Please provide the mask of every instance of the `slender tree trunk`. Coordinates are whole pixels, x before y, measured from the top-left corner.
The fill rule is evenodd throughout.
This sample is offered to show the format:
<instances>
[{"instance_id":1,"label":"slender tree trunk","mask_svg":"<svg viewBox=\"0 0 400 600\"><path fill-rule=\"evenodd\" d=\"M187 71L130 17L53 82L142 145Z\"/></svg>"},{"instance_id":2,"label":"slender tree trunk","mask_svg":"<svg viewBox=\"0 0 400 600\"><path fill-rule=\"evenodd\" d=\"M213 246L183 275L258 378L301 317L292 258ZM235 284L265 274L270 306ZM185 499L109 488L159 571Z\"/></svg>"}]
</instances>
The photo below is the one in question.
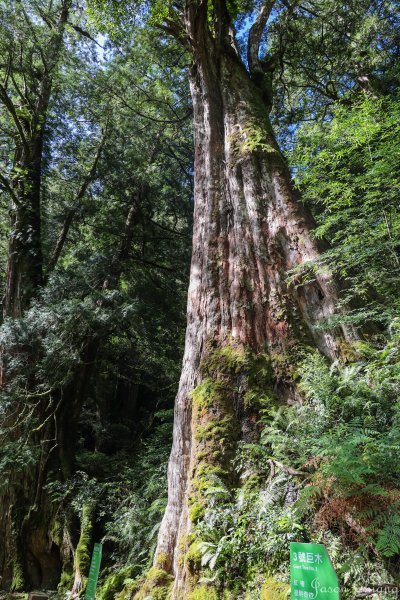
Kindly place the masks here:
<instances>
[{"instance_id":1,"label":"slender tree trunk","mask_svg":"<svg viewBox=\"0 0 400 600\"><path fill-rule=\"evenodd\" d=\"M307 271L307 262L318 257L318 250L310 234L313 223L294 191L289 172L272 132L262 91L252 80L232 47L214 42L208 32L206 18L196 3L188 3L185 29L192 45L193 65L190 74L190 85L194 111L195 161L195 203L193 247L188 303L186 340L181 378L175 406L173 442L168 471L168 503L159 534L155 563L175 576L172 595L173 600L188 599L193 579L187 553L196 516L196 505L202 492L198 481L207 471L227 474L230 459L237 440L249 434L250 423L245 414L243 394L230 393L235 381L227 382L226 371L211 366L213 352L229 347L236 353L268 354L271 360L275 390L283 401L295 401L299 396L288 369L281 371L279 357L292 355L302 344L312 345L331 358L339 353L339 339L349 337L350 331L321 331L315 327L321 319L335 313L336 290L328 275L316 275L311 282L296 286L288 284L286 276L290 269L304 265L303 272ZM200 439L199 428L215 421L229 423L230 446L219 452L217 438L211 444ZM219 384L219 391L209 403L196 404L194 399L201 383Z\"/></svg>"},{"instance_id":2,"label":"slender tree trunk","mask_svg":"<svg viewBox=\"0 0 400 600\"><path fill-rule=\"evenodd\" d=\"M3 317L19 318L29 306L31 300L42 282L43 262L42 257L41 222L41 186L44 137L48 110L53 86L54 72L58 65L63 47L64 32L71 5L71 0L61 0L58 23L53 29L45 55L39 47L42 56L43 70L37 96L33 101L29 118L20 118L6 88L0 86L0 99L12 118L18 133L14 164L16 175L15 182L6 184L12 195L10 211L10 230L5 294L3 304Z\"/></svg>"},{"instance_id":3,"label":"slender tree trunk","mask_svg":"<svg viewBox=\"0 0 400 600\"><path fill-rule=\"evenodd\" d=\"M18 204L13 200L10 212L10 227L7 270L6 275L6 288L3 307L4 317L19 318L29 306L32 297L42 282L41 218L40 211L42 157L43 149L43 129L29 143L29 150L22 149L16 152L22 155L15 160L15 165L22 173L14 189L15 197Z\"/></svg>"}]
</instances>

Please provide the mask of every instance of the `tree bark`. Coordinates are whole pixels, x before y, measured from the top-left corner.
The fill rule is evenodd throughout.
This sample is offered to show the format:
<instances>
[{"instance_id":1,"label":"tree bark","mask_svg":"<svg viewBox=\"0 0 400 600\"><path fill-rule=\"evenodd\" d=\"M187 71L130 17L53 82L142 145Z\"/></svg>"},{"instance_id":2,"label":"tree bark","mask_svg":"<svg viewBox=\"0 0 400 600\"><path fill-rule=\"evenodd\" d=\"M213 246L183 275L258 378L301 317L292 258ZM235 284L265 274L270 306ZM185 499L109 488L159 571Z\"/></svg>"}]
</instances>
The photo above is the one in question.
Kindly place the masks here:
<instances>
[{"instance_id":1,"label":"tree bark","mask_svg":"<svg viewBox=\"0 0 400 600\"><path fill-rule=\"evenodd\" d=\"M175 407L173 443L168 470L168 503L159 533L155 564L174 574L172 600L188 599L193 583L186 555L193 526L190 510L191 499L196 492L196 482L204 446L195 434L201 420L228 419L233 448L238 438L246 437L249 424L243 417L243 395L231 394L201 412L194 406L193 391L207 378L219 379L217 374L204 367L210 355L210 348L232 347L238 351L250 350L256 355L266 353L271 357L274 373L274 386L283 401L294 402L300 397L289 373L282 373L273 357L292 354L303 344L312 345L329 357L335 357L340 351L340 339L352 337L351 330L323 331L316 327L320 320L335 313L336 288L328 275L316 274L309 283L295 286L287 282L287 271L296 267L307 271L307 263L317 258L319 253L311 234L313 221L301 203L292 185L289 171L280 152L268 118L270 107L263 96L263 89L254 82L229 40L229 34L211 36L207 20L207 9L203 3L187 3L185 25L193 61L190 73L190 84L194 113L195 174L193 250L188 298L186 342L181 377ZM232 447L219 461L225 473ZM214 469L218 467L218 460L212 459L211 464Z\"/></svg>"},{"instance_id":2,"label":"tree bark","mask_svg":"<svg viewBox=\"0 0 400 600\"><path fill-rule=\"evenodd\" d=\"M35 138L29 142L29 152L22 149L16 153L21 155L15 162L15 166L23 172L14 190L18 203L13 201L10 211L10 229L6 278L6 286L3 307L3 313L4 317L18 318L28 308L31 298L42 282L41 218L40 213L41 179L41 167L43 148L43 131L40 131Z\"/></svg>"},{"instance_id":3,"label":"tree bark","mask_svg":"<svg viewBox=\"0 0 400 600\"><path fill-rule=\"evenodd\" d=\"M5 86L0 86L0 100L11 116L17 131L17 139L14 163L15 178L13 182L7 182L6 187L11 196L10 213L10 228L5 293L3 303L3 317L18 318L28 308L31 300L42 281L43 260L42 255L41 224L41 186L44 139L47 116L53 85L54 71L57 67L63 46L63 38L72 0L61 0L58 21L51 34L45 54L42 53L43 70L37 95L33 98L29 118L20 118Z\"/></svg>"}]
</instances>

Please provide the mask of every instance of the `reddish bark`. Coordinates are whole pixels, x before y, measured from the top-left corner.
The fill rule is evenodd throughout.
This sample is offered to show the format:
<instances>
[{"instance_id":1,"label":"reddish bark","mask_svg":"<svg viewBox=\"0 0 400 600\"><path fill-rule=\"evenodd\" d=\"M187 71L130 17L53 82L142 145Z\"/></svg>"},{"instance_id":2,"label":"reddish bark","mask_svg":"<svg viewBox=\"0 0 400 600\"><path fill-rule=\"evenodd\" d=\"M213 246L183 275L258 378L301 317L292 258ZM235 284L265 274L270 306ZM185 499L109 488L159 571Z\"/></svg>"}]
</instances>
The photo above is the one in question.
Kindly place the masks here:
<instances>
[{"instance_id":1,"label":"reddish bark","mask_svg":"<svg viewBox=\"0 0 400 600\"><path fill-rule=\"evenodd\" d=\"M287 271L318 258L318 249L310 234L314 222L299 200L291 182L290 174L276 142L268 118L270 107L263 90L245 68L231 41L228 26L216 27L211 35L207 21L207 9L203 3L189 2L186 9L185 28L193 61L190 73L190 85L194 111L195 165L195 200L193 250L188 301L186 342L180 384L176 400L173 443L168 472L168 504L160 530L155 561L174 573L175 579L172 598L176 600L187 597L189 586L185 561L179 560L179 541L192 528L188 516L188 499L196 466L196 445L193 434L191 391L202 381L200 366L210 339L219 346L230 343L250 348L255 352L288 353L302 343L313 344L331 358L338 353L338 337L350 338L350 331L323 331L316 328L317 322L335 312L336 290L328 275L317 274L312 282L296 287L287 283ZM289 379L276 372L276 385L284 401L297 400L296 388ZM224 21L222 4L218 3Z\"/></svg>"}]
</instances>

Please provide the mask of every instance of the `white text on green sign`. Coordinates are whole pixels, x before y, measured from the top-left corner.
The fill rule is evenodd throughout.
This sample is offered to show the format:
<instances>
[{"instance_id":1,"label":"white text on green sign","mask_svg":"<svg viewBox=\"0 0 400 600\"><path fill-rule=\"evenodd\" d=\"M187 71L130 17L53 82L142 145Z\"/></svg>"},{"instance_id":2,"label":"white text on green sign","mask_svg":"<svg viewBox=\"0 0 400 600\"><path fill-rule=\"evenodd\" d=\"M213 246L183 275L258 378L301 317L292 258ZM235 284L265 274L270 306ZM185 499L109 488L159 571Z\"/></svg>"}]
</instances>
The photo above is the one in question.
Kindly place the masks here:
<instances>
[{"instance_id":1,"label":"white text on green sign","mask_svg":"<svg viewBox=\"0 0 400 600\"><path fill-rule=\"evenodd\" d=\"M337 578L328 554L325 548L322 544L313 544L291 543L290 552L291 592L292 600L299 598L310 600L339 600L339 587Z\"/></svg>"}]
</instances>

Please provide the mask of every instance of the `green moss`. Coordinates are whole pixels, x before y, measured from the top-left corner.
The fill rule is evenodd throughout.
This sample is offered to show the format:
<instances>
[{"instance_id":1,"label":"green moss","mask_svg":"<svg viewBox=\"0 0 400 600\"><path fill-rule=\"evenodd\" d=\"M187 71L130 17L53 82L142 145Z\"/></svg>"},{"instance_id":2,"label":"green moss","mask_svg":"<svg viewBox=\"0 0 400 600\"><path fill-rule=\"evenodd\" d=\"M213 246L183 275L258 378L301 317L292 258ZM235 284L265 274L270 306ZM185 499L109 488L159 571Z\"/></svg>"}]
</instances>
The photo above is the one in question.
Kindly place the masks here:
<instances>
[{"instance_id":1,"label":"green moss","mask_svg":"<svg viewBox=\"0 0 400 600\"><path fill-rule=\"evenodd\" d=\"M154 600L167 600L173 581L173 576L169 574L164 570L157 567L152 567L149 571L144 582L139 591L134 597L134 600L143 600L149 596Z\"/></svg>"},{"instance_id":2,"label":"green moss","mask_svg":"<svg viewBox=\"0 0 400 600\"><path fill-rule=\"evenodd\" d=\"M204 516L205 512L205 507L199 502L193 501L189 509L189 518L192 523L195 524L201 520Z\"/></svg>"},{"instance_id":3,"label":"green moss","mask_svg":"<svg viewBox=\"0 0 400 600\"><path fill-rule=\"evenodd\" d=\"M165 569L166 567L165 565L169 563L169 558L167 554L162 552L160 552L157 557L155 562L155 566L162 569Z\"/></svg>"},{"instance_id":4,"label":"green moss","mask_svg":"<svg viewBox=\"0 0 400 600\"><path fill-rule=\"evenodd\" d=\"M207 369L212 374L216 374L219 372L225 373L228 371L232 371L237 372L243 365L245 361L245 350L241 347L235 347L230 345L226 345L208 355L208 357L204 362L202 366L203 369Z\"/></svg>"},{"instance_id":5,"label":"green moss","mask_svg":"<svg viewBox=\"0 0 400 600\"><path fill-rule=\"evenodd\" d=\"M125 567L112 573L107 577L102 585L98 589L96 596L99 600L114 600L117 594L123 590L126 584L128 579L132 576L132 567Z\"/></svg>"},{"instance_id":6,"label":"green moss","mask_svg":"<svg viewBox=\"0 0 400 600\"><path fill-rule=\"evenodd\" d=\"M243 135L244 139L241 144L239 149L241 154L250 154L257 151L271 154L277 151L275 147L269 141L266 131L258 125L257 121L249 121L248 125L243 130Z\"/></svg>"},{"instance_id":7,"label":"green moss","mask_svg":"<svg viewBox=\"0 0 400 600\"><path fill-rule=\"evenodd\" d=\"M11 591L19 591L23 589L25 584L24 573L22 565L19 560L15 559L13 562L13 574L11 586Z\"/></svg>"},{"instance_id":8,"label":"green moss","mask_svg":"<svg viewBox=\"0 0 400 600\"><path fill-rule=\"evenodd\" d=\"M265 582L261 590L260 600L286 600L289 598L290 590L290 586L285 583L279 582L273 577L269 577Z\"/></svg>"},{"instance_id":9,"label":"green moss","mask_svg":"<svg viewBox=\"0 0 400 600\"><path fill-rule=\"evenodd\" d=\"M71 589L73 582L74 577L72 564L66 563L63 568L58 586L57 591L59 595L64 595L67 591Z\"/></svg>"},{"instance_id":10,"label":"green moss","mask_svg":"<svg viewBox=\"0 0 400 600\"><path fill-rule=\"evenodd\" d=\"M267 383L271 381L272 370L271 361L268 355L262 353L256 354L250 350L233 344L228 344L220 348L213 348L210 341L201 365L201 373L205 377L192 393L192 424L196 446L196 463L191 484L191 491L189 501L189 516L192 523L198 523L204 516L208 500L212 495L213 488L220 487L221 482L228 487L233 484L235 475L232 471L231 464L236 448L236 442L240 434L236 408L241 403L246 411L257 411L272 402L272 395L268 390Z\"/></svg>"},{"instance_id":11,"label":"green moss","mask_svg":"<svg viewBox=\"0 0 400 600\"><path fill-rule=\"evenodd\" d=\"M191 394L193 403L195 407L199 410L210 408L212 406L212 402L213 396L216 391L215 382L212 381L212 379L206 379L194 389Z\"/></svg>"},{"instance_id":12,"label":"green moss","mask_svg":"<svg viewBox=\"0 0 400 600\"><path fill-rule=\"evenodd\" d=\"M195 436L197 441L206 440L219 439L220 443L224 442L223 436L227 433L231 424L232 419L232 415L222 418L222 420L211 420L207 422L204 426L198 426L196 429Z\"/></svg>"},{"instance_id":13,"label":"green moss","mask_svg":"<svg viewBox=\"0 0 400 600\"><path fill-rule=\"evenodd\" d=\"M195 572L200 570L201 566L202 553L200 543L199 541L194 541L189 547L186 556L186 560L189 568L191 572Z\"/></svg>"},{"instance_id":14,"label":"green moss","mask_svg":"<svg viewBox=\"0 0 400 600\"><path fill-rule=\"evenodd\" d=\"M88 573L90 565L91 553L92 532L93 528L94 508L93 504L87 504L82 507L81 525L80 538L75 552L74 569L77 574L81 577L83 587L85 587Z\"/></svg>"},{"instance_id":15,"label":"green moss","mask_svg":"<svg viewBox=\"0 0 400 600\"><path fill-rule=\"evenodd\" d=\"M269 388L272 380L272 365L269 356L262 353L256 354L249 349L230 344L220 348L212 348L209 344L201 365L201 374L204 378L192 393L192 429L194 433L194 452L196 459L192 473L189 501L189 518L195 526L193 530L196 535L200 534L199 524L204 517L211 500L214 510L216 502L226 503L230 497L230 490L241 484L232 466L240 436L240 425L237 411L244 412L255 423L258 418L258 411L275 402L273 395ZM201 564L202 554L199 539L194 539L187 550L181 549L181 564L186 566L188 579L193 589L187 600L213 600L220 597L214 587L198 584L202 568ZM257 476L250 477L241 483L251 491L259 483Z\"/></svg>"},{"instance_id":16,"label":"green moss","mask_svg":"<svg viewBox=\"0 0 400 600\"><path fill-rule=\"evenodd\" d=\"M218 600L218 595L217 591L214 587L210 587L205 585L201 585L196 587L188 596L187 600Z\"/></svg>"},{"instance_id":17,"label":"green moss","mask_svg":"<svg viewBox=\"0 0 400 600\"><path fill-rule=\"evenodd\" d=\"M270 125L269 120L265 118L265 111L263 108L259 114L249 117L244 125L233 134L228 137L231 145L231 152L234 159L238 160L254 153L265 153L275 155L280 158L280 153L274 144L273 137Z\"/></svg>"}]
</instances>

